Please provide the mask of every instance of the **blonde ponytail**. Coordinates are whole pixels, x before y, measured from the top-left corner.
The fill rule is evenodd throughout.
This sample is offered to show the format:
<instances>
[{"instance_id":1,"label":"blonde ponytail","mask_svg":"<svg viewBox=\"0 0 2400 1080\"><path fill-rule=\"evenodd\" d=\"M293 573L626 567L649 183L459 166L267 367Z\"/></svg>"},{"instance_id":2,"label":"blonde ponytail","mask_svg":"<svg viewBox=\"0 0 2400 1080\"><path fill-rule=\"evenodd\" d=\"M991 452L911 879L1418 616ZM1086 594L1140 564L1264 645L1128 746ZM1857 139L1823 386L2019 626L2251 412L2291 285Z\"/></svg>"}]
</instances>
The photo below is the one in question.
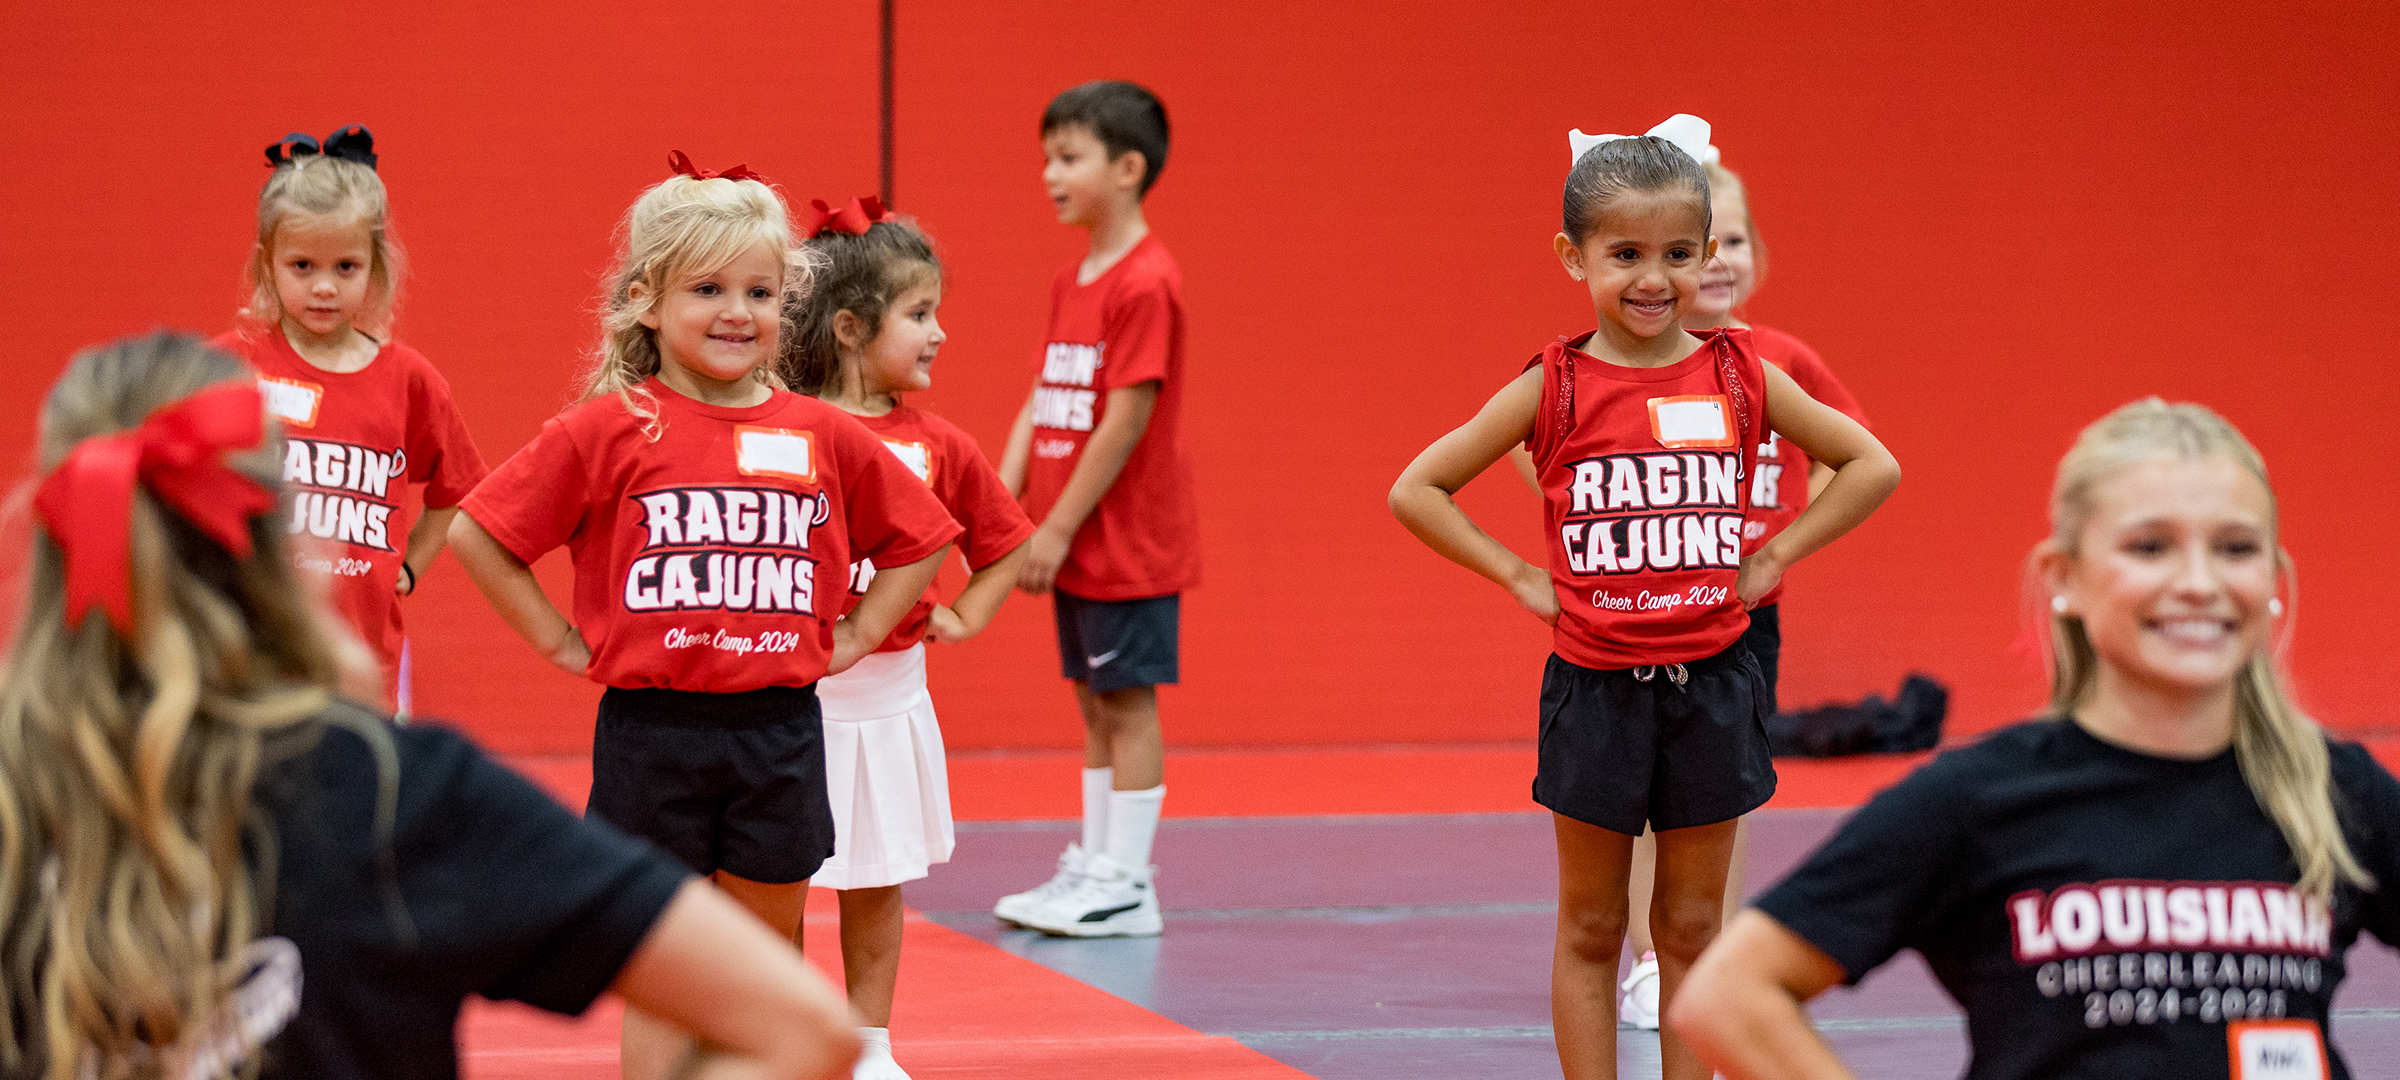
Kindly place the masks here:
<instances>
[{"instance_id":1,"label":"blonde ponytail","mask_svg":"<svg viewBox=\"0 0 2400 1080\"><path fill-rule=\"evenodd\" d=\"M2342 834L2334 805L2327 742L2323 731L2290 700L2272 652L2261 650L2237 676L2233 742L2238 765L2259 806L2278 827L2298 864L2302 892L2328 899L2338 880L2371 890L2377 885L2354 856ZM2085 429L2060 464L2051 502L2052 534L2045 547L2069 556L2090 515L2094 489L2119 470L2147 460L2215 458L2232 462L2257 478L2269 495L2269 536L2275 535L2274 498L2262 457L2228 421L2202 406L2151 398L2124 405ZM2097 681L2098 658L2080 618L2048 612L2052 715L2065 716L2089 704ZM2289 560L2277 546L2278 569L2289 579Z\"/></svg>"}]
</instances>

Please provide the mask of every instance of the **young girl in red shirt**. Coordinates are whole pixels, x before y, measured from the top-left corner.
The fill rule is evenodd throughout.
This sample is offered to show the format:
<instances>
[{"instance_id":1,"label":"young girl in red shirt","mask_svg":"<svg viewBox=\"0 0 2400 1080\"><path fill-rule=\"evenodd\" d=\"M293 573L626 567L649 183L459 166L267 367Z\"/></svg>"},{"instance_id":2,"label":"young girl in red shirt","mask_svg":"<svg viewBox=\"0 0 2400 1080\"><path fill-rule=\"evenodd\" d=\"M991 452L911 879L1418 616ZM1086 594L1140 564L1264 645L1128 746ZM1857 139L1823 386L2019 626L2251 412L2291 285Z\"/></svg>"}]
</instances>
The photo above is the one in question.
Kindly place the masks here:
<instances>
[{"instance_id":1,"label":"young girl in red shirt","mask_svg":"<svg viewBox=\"0 0 2400 1080\"><path fill-rule=\"evenodd\" d=\"M255 367L268 410L284 424L283 519L291 535L318 541L295 550L295 566L310 578L329 579L331 603L380 664L381 683L370 695L406 714L410 708L399 597L410 596L441 550L457 505L487 471L442 376L422 354L391 337L400 262L370 132L353 124L322 142L294 133L265 151L273 173L258 197L256 240L247 271L252 294L237 328L210 342ZM422 511L411 524L406 488L422 484Z\"/></svg>"},{"instance_id":2,"label":"young girl in red shirt","mask_svg":"<svg viewBox=\"0 0 2400 1080\"><path fill-rule=\"evenodd\" d=\"M1658 832L1660 878L1650 914L1667 1000L1717 929L1737 818L1767 801L1775 784L1762 724L1767 697L1759 664L1739 644L1750 606L1773 591L1786 567L1863 521L1898 482L1898 464L1862 426L1812 399L1784 373L1760 361L1746 329L1687 332L1681 326L1712 250L1705 122L1681 116L1642 138L1570 136L1575 154L1554 249L1568 275L1588 290L1599 329L1552 344L1468 423L1431 444L1404 472L1390 493L1394 514L1432 549L1507 588L1523 607L1557 628L1542 693L1536 801L1553 810L1560 864L1560 917L1553 971L1553 1017L1563 1070L1570 1080L1615 1076L1615 974L1627 917L1626 889L1632 843L1647 825ZM1549 566L1528 563L1474 525L1451 496L1520 442L1530 449L1545 500ZM1742 532L1757 447L1771 430L1836 470L1821 499L1773 541L1745 557ZM1699 1080L1707 1071L1672 1034L1661 1040L1664 1077Z\"/></svg>"},{"instance_id":3,"label":"young girl in red shirt","mask_svg":"<svg viewBox=\"0 0 2400 1080\"><path fill-rule=\"evenodd\" d=\"M927 593L876 651L819 684L825 723L827 783L835 825L835 851L811 882L839 892L844 972L864 1048L853 1080L908 1080L891 1053L889 1026L903 934L902 882L924 877L931 864L947 862L955 845L941 735L926 683L925 640L955 644L983 630L1017 580L1034 527L971 437L941 417L904 404L900 395L931 388L933 360L947 338L936 316L942 297L942 268L929 239L913 222L890 214L870 195L835 208L818 201L804 218L805 248L822 259L814 288L797 313L786 375L795 390L819 398L859 419L935 495L966 531L959 541L971 574L962 592L948 605ZM882 575L864 560L853 567L852 592L859 595Z\"/></svg>"},{"instance_id":4,"label":"young girl in red shirt","mask_svg":"<svg viewBox=\"0 0 2400 1080\"><path fill-rule=\"evenodd\" d=\"M590 813L662 846L739 898L786 938L797 941L809 878L834 848L816 682L874 651L924 593L958 527L922 482L847 413L784 389L777 371L786 308L807 290L782 197L748 170L698 171L676 153L678 173L645 192L627 215L620 265L605 296L603 344L581 404L557 417L470 495L451 535L461 561L508 623L560 668L606 684L595 734ZM685 1050L680 1036L629 1010L624 1034L627 1076L661 1076ZM543 594L528 565L561 544L573 551L576 581L573 625ZM847 601L851 564L865 558L884 568L853 606Z\"/></svg>"}]
</instances>

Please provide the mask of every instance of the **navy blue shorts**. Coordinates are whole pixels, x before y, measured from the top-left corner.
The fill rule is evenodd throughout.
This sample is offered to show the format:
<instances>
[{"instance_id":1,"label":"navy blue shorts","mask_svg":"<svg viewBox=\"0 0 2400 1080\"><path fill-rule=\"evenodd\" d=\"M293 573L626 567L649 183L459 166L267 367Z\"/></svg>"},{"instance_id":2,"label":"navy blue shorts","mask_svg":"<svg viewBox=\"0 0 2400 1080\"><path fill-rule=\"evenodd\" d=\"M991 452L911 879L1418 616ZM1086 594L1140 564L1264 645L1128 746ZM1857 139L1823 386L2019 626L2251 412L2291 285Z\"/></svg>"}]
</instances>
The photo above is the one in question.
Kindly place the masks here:
<instances>
[{"instance_id":1,"label":"navy blue shorts","mask_svg":"<svg viewBox=\"0 0 2400 1080\"><path fill-rule=\"evenodd\" d=\"M655 689L608 688L600 702L593 751L593 777L587 813L658 845L701 875L724 871L760 883L785 884L808 879L834 851L834 825L828 799L821 714L814 685L722 694Z\"/></svg>"},{"instance_id":2,"label":"navy blue shorts","mask_svg":"<svg viewBox=\"0 0 2400 1080\"><path fill-rule=\"evenodd\" d=\"M1123 601L1090 600L1054 589L1053 596L1063 677L1086 684L1094 692L1110 692L1179 682L1179 594Z\"/></svg>"},{"instance_id":3,"label":"navy blue shorts","mask_svg":"<svg viewBox=\"0 0 2400 1080\"><path fill-rule=\"evenodd\" d=\"M1738 642L1716 655L1679 665L1607 670L1585 668L1551 655L1542 686L1535 802L1564 816L1625 834L1708 825L1736 818L1764 804L1777 786L1764 725L1768 696L1758 661Z\"/></svg>"}]
</instances>

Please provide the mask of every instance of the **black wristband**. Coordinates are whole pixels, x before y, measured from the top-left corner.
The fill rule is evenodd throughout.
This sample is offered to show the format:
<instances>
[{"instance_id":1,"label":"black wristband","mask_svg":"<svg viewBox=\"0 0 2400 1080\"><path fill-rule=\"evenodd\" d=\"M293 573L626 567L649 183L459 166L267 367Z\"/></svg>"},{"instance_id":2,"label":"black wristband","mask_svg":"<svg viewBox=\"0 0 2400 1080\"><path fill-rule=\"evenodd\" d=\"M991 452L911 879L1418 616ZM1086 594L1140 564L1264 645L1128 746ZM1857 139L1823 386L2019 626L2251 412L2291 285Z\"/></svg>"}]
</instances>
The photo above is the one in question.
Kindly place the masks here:
<instances>
[{"instance_id":1,"label":"black wristband","mask_svg":"<svg viewBox=\"0 0 2400 1080\"><path fill-rule=\"evenodd\" d=\"M401 573L405 575L406 590L403 595L413 596L417 581L416 576L412 568L404 561L400 567Z\"/></svg>"}]
</instances>

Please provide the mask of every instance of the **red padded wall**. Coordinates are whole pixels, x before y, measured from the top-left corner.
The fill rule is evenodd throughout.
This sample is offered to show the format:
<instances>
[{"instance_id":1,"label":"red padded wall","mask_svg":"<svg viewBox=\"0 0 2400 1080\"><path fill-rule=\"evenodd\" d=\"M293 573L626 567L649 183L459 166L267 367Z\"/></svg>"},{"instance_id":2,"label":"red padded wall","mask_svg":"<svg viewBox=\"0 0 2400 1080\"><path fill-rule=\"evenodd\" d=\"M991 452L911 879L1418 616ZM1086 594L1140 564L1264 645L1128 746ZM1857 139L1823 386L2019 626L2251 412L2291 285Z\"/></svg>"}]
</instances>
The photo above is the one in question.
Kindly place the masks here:
<instances>
[{"instance_id":1,"label":"red padded wall","mask_svg":"<svg viewBox=\"0 0 2400 1080\"><path fill-rule=\"evenodd\" d=\"M1885 689L1916 668L1952 683L1959 731L2019 716L2040 684L2019 644L2019 563L2042 529L2049 471L2079 425L2146 392L2209 402L2249 431L2274 467L2304 588L2295 664L2309 704L2352 730L2393 723L2376 675L2398 644L2385 554L2400 513L2366 461L2400 394L2392 347L2400 160L2388 137L2400 87L2386 47L2400 23L2389 5L1847 5L1814 0L1660 13L1600 5L1409 2L1001 5L901 0L898 204L931 229L950 261L947 345L927 405L998 447L1029 385L1051 271L1082 250L1039 193L1035 120L1052 92L1089 77L1133 77L1161 91L1175 120L1175 146L1150 215L1186 270L1207 584L1186 599L1185 686L1165 696L1168 739L1181 746L1526 741L1546 633L1489 586L1427 553L1388 518L1382 494L1409 456L1473 409L1545 341L1593 320L1548 253L1568 128L1637 132L1676 110L1703 114L1751 187L1773 268L1751 314L1813 342L1863 401L1908 472L1901 492L1871 524L1795 571L1785 607L1787 704ZM0 118L0 285L20 301L14 346L24 390L0 412L0 452L23 462L39 386L76 346L161 324L221 329L237 299L263 145L285 131L365 121L379 134L399 232L414 259L400 331L446 370L489 458L500 460L568 397L615 219L672 148L773 174L797 201L874 187L874 4L713 7L705 18L648 5L450 5L396 14L255 3L109 15L19 5L0 49L0 85L19 106ZM422 709L457 716L502 750L580 751L595 691L533 661L446 558L410 605ZM936 653L935 690L953 747L1073 746L1079 732L1054 665L1046 603L1018 597L981 641ZM1492 475L1462 499L1500 537L1538 554L1536 505L1513 477Z\"/></svg>"}]
</instances>

